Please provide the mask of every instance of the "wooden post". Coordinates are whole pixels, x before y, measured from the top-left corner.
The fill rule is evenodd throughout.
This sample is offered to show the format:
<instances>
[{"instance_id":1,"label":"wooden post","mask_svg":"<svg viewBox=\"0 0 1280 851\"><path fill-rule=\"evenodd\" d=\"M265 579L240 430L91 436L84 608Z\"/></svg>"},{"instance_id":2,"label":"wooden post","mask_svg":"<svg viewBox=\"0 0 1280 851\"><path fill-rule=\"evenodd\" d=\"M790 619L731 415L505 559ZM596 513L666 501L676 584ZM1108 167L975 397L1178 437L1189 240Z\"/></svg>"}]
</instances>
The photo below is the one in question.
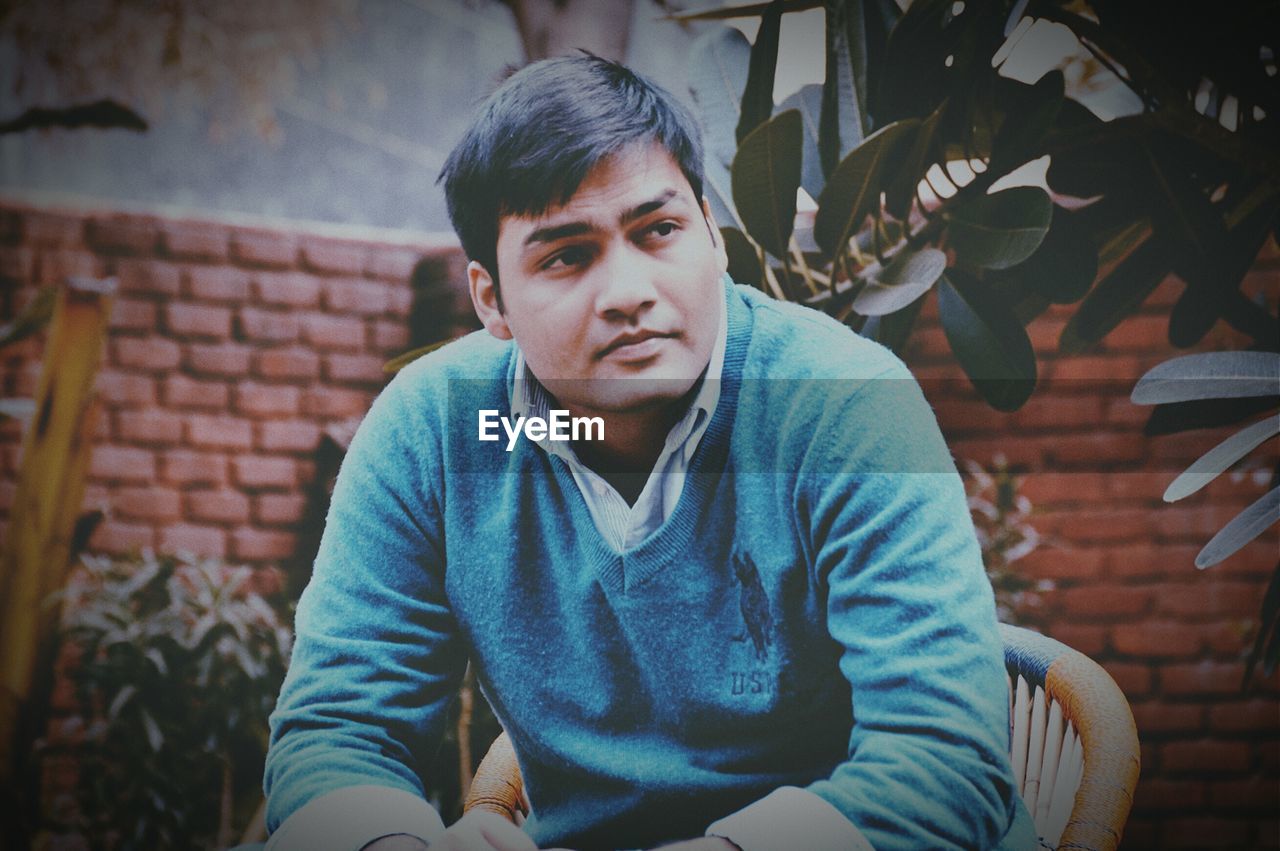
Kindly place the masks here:
<instances>
[{"instance_id":1,"label":"wooden post","mask_svg":"<svg viewBox=\"0 0 1280 851\"><path fill-rule=\"evenodd\" d=\"M96 417L93 388L108 327L116 280L72 278L59 291L47 335L35 409L23 439L21 465L6 538L0 551L0 792L9 807L27 798L28 778L24 769L38 719L31 703L42 700L52 671L51 640L59 609L48 604L49 595L63 586L69 569L71 539L81 506Z\"/></svg>"}]
</instances>

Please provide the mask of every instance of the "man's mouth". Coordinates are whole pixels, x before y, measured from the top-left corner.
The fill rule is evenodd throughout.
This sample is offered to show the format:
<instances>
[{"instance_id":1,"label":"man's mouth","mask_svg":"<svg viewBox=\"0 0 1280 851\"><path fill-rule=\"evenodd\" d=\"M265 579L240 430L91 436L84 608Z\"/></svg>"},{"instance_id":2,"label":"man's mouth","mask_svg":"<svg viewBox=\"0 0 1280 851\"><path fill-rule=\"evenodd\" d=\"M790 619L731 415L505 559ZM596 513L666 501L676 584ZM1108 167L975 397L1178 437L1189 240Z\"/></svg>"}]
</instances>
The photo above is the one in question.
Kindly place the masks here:
<instances>
[{"instance_id":1,"label":"man's mouth","mask_svg":"<svg viewBox=\"0 0 1280 851\"><path fill-rule=\"evenodd\" d=\"M599 352L598 359L609 358L622 361L636 361L648 359L656 355L666 340L674 338L677 334L646 330L641 330L620 335L616 337Z\"/></svg>"}]
</instances>

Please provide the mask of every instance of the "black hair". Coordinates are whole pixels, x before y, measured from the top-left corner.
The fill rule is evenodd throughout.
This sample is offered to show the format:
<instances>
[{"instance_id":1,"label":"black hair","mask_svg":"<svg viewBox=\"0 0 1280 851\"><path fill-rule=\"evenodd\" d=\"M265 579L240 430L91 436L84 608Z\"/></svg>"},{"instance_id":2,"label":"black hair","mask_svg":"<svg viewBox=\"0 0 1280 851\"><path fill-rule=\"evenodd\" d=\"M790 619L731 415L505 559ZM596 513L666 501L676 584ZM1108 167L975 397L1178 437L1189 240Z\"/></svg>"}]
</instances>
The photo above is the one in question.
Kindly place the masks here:
<instances>
[{"instance_id":1,"label":"black hair","mask_svg":"<svg viewBox=\"0 0 1280 851\"><path fill-rule=\"evenodd\" d=\"M496 243L501 215L537 216L569 200L592 167L635 143L658 142L671 154L699 200L703 195L703 151L699 125L691 112L666 90L623 65L589 54L536 61L512 75L481 105L476 118L450 154L439 177L444 183L449 216L468 257L484 266L497 285Z\"/></svg>"}]
</instances>

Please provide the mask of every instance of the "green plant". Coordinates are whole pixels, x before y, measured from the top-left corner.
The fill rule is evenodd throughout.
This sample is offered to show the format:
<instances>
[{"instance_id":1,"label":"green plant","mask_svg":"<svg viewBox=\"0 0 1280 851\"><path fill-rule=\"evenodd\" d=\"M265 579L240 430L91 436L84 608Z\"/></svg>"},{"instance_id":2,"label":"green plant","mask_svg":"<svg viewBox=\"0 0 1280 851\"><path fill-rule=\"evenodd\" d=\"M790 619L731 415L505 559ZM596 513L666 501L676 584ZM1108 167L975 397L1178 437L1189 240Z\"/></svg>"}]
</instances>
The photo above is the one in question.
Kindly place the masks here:
<instances>
[{"instance_id":1,"label":"green plant","mask_svg":"<svg viewBox=\"0 0 1280 851\"><path fill-rule=\"evenodd\" d=\"M1228 421L1236 421L1275 406L1280 392L1280 353L1257 351L1249 352L1214 352L1188 355L1167 361L1147 372L1135 386L1131 398L1135 403L1182 407L1180 413L1175 408L1174 421L1184 429L1215 423L1196 418L1194 405L1210 400L1220 418L1225 412ZM1280 433L1280 413L1257 420L1216 445L1172 481L1163 495L1166 502L1178 501L1197 492L1266 441ZM1280 466L1268 491L1229 522L1199 552L1194 563L1200 569L1208 568L1228 558L1280 519ZM1273 674L1280 659L1280 568L1278 564L1263 599L1256 638L1246 664L1244 681L1247 685L1260 661L1267 676Z\"/></svg>"},{"instance_id":2,"label":"green plant","mask_svg":"<svg viewBox=\"0 0 1280 851\"><path fill-rule=\"evenodd\" d=\"M80 650L74 674L86 734L81 755L82 830L100 847L139 848L225 847L233 838L233 825L260 800L260 781L268 718L284 673L292 633L272 606L249 587L250 569L187 556L158 556L146 550L135 560L85 556L82 569L63 593L62 638Z\"/></svg>"},{"instance_id":3,"label":"green plant","mask_svg":"<svg viewBox=\"0 0 1280 851\"><path fill-rule=\"evenodd\" d=\"M1036 582L1014 569L1013 564L1033 552L1040 544L1040 536L1030 521L1033 510L1030 500L1018 491L1022 480L1012 473L1005 458L997 455L989 469L969 458L962 463L969 506L982 552L984 565L996 596L997 615L1002 622L1016 623L1017 618L1039 602L1038 593L1053 588L1051 581Z\"/></svg>"},{"instance_id":4,"label":"green plant","mask_svg":"<svg viewBox=\"0 0 1280 851\"><path fill-rule=\"evenodd\" d=\"M1020 408L1037 386L1037 361L1023 326L1053 303L1079 305L1059 340L1062 352L1078 352L1097 343L1133 312L1172 271L1188 285L1170 316L1170 343L1186 347L1200 341L1219 318L1270 348L1280 339L1280 321L1240 291L1245 274L1275 222L1280 199L1275 58L1269 35L1280 29L1275 5L1257 0L1226 6L1202 4L1173 15L1159 3L1124 0L993 0L988 3L914 0L903 13L888 0L777 0L677 17L695 19L759 16L755 44L728 28L702 37L692 61L689 81L707 133L707 187L738 280L819 308L900 351L925 300L936 290L942 324L957 360L985 401L1001 411ZM1079 47L1063 64L1070 70L1086 62L1115 86L1130 89L1133 113L1103 120L1078 99L1097 85L1067 85L1060 68L1029 84L1009 77L1009 59L1029 33L1054 25L1069 29ZM826 10L826 77L776 105L772 101L781 19L786 12L820 7ZM1048 156L1048 187L996 185L1029 162ZM794 225L799 188L818 202L811 228Z\"/></svg>"}]
</instances>

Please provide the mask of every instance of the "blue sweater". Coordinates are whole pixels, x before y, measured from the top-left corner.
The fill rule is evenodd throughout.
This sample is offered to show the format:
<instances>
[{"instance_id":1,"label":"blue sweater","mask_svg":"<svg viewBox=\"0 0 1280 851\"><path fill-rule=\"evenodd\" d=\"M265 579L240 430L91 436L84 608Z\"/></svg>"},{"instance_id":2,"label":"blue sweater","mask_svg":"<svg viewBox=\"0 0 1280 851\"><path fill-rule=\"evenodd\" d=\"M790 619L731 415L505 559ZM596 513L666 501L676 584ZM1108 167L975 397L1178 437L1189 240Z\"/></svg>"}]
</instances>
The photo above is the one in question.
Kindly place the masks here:
<instances>
[{"instance_id":1,"label":"blue sweater","mask_svg":"<svg viewBox=\"0 0 1280 851\"><path fill-rule=\"evenodd\" d=\"M720 401L692 461L683 493L667 522L639 546L620 555L601 539L566 464L523 439L514 447L476 440L478 409L509 410L514 348L478 332L411 364L380 395L354 438L339 477L311 583L298 606L296 648L272 724L266 779L272 829L304 804L338 788L363 785L393 787L418 796L468 656L517 752L534 812L525 828L542 847L643 847L702 834L708 824L784 786L801 786L833 804L879 849L1027 847L1036 844L1009 767L1007 687L993 604L960 482L929 408L904 366L886 350L818 313L733 286L726 288L729 324Z\"/></svg>"}]
</instances>

